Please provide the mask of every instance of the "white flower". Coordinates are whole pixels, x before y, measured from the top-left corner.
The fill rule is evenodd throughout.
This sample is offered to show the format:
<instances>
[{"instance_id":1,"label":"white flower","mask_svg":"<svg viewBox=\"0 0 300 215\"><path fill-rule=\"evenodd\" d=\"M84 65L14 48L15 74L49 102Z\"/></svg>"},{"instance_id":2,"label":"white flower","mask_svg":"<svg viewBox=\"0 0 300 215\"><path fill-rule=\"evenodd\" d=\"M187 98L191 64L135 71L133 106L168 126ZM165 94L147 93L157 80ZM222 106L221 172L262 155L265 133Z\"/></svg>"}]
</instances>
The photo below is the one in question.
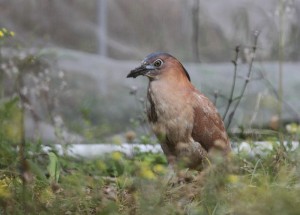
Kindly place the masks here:
<instances>
[{"instance_id":1,"label":"white flower","mask_svg":"<svg viewBox=\"0 0 300 215\"><path fill-rule=\"evenodd\" d=\"M59 78L63 79L64 77L64 72L63 71L59 71L58 76Z\"/></svg>"},{"instance_id":2,"label":"white flower","mask_svg":"<svg viewBox=\"0 0 300 215\"><path fill-rule=\"evenodd\" d=\"M51 80L52 79L48 76L46 76L45 81L49 83Z\"/></svg>"},{"instance_id":3,"label":"white flower","mask_svg":"<svg viewBox=\"0 0 300 215\"><path fill-rule=\"evenodd\" d=\"M1 69L3 70L7 69L7 65L4 63L2 64L1 65Z\"/></svg>"},{"instance_id":4,"label":"white flower","mask_svg":"<svg viewBox=\"0 0 300 215\"><path fill-rule=\"evenodd\" d=\"M46 84L42 84L41 86L41 90L48 92L49 90L49 86Z\"/></svg>"},{"instance_id":5,"label":"white flower","mask_svg":"<svg viewBox=\"0 0 300 215\"><path fill-rule=\"evenodd\" d=\"M63 124L63 118L62 120L61 116L57 115L55 117L54 115L53 121L54 119L55 126L61 127Z\"/></svg>"},{"instance_id":6,"label":"white flower","mask_svg":"<svg viewBox=\"0 0 300 215\"><path fill-rule=\"evenodd\" d=\"M11 71L12 73L17 75L19 72L18 68L14 66L11 68Z\"/></svg>"},{"instance_id":7,"label":"white flower","mask_svg":"<svg viewBox=\"0 0 300 215\"><path fill-rule=\"evenodd\" d=\"M66 81L62 81L60 86L60 90L63 90L66 86L67 85Z\"/></svg>"},{"instance_id":8,"label":"white flower","mask_svg":"<svg viewBox=\"0 0 300 215\"><path fill-rule=\"evenodd\" d=\"M24 52L19 52L18 58L21 60L24 60L26 57L26 53Z\"/></svg>"},{"instance_id":9,"label":"white flower","mask_svg":"<svg viewBox=\"0 0 300 215\"><path fill-rule=\"evenodd\" d=\"M28 94L28 89L25 85L21 90L21 94L25 96Z\"/></svg>"}]
</instances>

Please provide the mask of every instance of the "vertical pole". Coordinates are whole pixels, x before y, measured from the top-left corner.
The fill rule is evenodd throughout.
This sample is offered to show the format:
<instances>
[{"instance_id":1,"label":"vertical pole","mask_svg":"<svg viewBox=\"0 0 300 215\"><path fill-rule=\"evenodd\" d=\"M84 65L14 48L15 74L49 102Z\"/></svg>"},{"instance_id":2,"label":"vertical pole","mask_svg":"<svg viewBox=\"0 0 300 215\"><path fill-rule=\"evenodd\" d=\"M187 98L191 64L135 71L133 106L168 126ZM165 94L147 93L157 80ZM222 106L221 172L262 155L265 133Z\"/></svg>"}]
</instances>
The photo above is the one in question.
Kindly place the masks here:
<instances>
[{"instance_id":1,"label":"vertical pole","mask_svg":"<svg viewBox=\"0 0 300 215\"><path fill-rule=\"evenodd\" d=\"M283 100L283 68L284 56L285 36L285 30L284 26L285 22L285 5L283 0L280 0L279 17L279 73L278 92L279 97L278 102L279 102L278 106L278 110L279 124L280 126L282 122L282 118Z\"/></svg>"},{"instance_id":2,"label":"vertical pole","mask_svg":"<svg viewBox=\"0 0 300 215\"><path fill-rule=\"evenodd\" d=\"M200 61L200 56L198 44L199 42L199 14L200 0L194 0L192 10L192 14L193 32L193 47L194 49L195 61L198 62Z\"/></svg>"},{"instance_id":3,"label":"vertical pole","mask_svg":"<svg viewBox=\"0 0 300 215\"><path fill-rule=\"evenodd\" d=\"M107 56L107 0L98 0L98 5L97 3L98 11L98 22L99 26L98 35L99 40L98 51L101 56Z\"/></svg>"}]
</instances>

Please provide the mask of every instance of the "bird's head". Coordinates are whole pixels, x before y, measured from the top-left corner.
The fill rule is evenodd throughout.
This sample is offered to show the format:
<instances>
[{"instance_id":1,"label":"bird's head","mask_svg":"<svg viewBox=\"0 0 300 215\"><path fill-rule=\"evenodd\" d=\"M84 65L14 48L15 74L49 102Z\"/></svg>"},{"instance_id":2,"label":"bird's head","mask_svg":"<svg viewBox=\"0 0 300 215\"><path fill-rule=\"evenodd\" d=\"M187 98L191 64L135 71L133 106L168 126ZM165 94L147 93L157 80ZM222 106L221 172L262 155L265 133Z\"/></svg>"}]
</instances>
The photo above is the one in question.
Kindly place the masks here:
<instances>
[{"instance_id":1,"label":"bird's head","mask_svg":"<svg viewBox=\"0 0 300 215\"><path fill-rule=\"evenodd\" d=\"M127 76L127 78L135 78L141 75L146 76L148 77L150 81L157 80L158 80L164 77L184 77L184 78L189 80L190 82L190 77L188 73L181 63L174 57L171 55L167 53L161 52L155 52L150 54L142 61L142 62L140 66L132 70L131 71Z\"/></svg>"}]
</instances>

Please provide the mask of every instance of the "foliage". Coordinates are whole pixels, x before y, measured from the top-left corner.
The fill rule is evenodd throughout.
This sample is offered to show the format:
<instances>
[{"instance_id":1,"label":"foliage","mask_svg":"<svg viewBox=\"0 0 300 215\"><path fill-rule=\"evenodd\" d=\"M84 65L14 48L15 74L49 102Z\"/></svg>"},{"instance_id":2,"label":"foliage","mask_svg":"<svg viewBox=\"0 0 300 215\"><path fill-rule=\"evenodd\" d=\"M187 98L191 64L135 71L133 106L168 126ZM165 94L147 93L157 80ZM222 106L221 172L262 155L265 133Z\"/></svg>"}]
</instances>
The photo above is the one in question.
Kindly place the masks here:
<instances>
[{"instance_id":1,"label":"foliage","mask_svg":"<svg viewBox=\"0 0 300 215\"><path fill-rule=\"evenodd\" d=\"M279 145L263 155L250 156L246 153L233 154L226 160L216 154L210 156L210 165L203 172L196 172L188 170L178 170L176 176L172 175L172 171L167 167L165 158L162 154L142 153L136 152L135 157L127 157L119 152L114 152L105 156L87 160L56 155L55 151L44 154L30 142L26 156L29 166L29 172L32 176L32 180L24 184L18 170L18 160L10 158L16 156L15 147L7 142L2 141L0 145L5 147L6 151L1 155L0 186L0 211L5 214L127 214L148 214L152 213L169 214L299 214L300 210L298 197L300 193L299 187L300 179L299 158L300 150L291 151Z\"/></svg>"}]
</instances>

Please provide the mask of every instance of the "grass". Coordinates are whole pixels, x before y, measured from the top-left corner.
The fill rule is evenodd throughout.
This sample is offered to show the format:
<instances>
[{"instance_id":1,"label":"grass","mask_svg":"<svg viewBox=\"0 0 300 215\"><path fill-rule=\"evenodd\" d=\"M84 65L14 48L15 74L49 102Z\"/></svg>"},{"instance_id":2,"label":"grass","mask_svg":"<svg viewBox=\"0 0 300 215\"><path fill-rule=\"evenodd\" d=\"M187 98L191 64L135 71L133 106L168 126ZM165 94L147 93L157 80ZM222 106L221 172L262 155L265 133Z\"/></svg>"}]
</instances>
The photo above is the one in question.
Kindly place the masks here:
<instances>
[{"instance_id":1,"label":"grass","mask_svg":"<svg viewBox=\"0 0 300 215\"><path fill-rule=\"evenodd\" d=\"M19 170L19 159L11 159L18 156L12 145L1 141L0 200L0 214L138 214L241 214L300 214L299 200L300 188L299 149L295 151L287 150L280 145L267 153L264 157L251 157L245 153L233 154L226 160L216 154L210 157L210 165L203 172L198 172L184 169L178 170L177 175L170 178L170 171L167 166L165 157L161 154L143 153L138 152L133 158L129 158L118 152L90 160L82 160L64 156L53 158L53 154L41 154L36 144L28 144L30 153L26 154L27 169ZM60 177L53 177L54 174Z\"/></svg>"}]
</instances>

